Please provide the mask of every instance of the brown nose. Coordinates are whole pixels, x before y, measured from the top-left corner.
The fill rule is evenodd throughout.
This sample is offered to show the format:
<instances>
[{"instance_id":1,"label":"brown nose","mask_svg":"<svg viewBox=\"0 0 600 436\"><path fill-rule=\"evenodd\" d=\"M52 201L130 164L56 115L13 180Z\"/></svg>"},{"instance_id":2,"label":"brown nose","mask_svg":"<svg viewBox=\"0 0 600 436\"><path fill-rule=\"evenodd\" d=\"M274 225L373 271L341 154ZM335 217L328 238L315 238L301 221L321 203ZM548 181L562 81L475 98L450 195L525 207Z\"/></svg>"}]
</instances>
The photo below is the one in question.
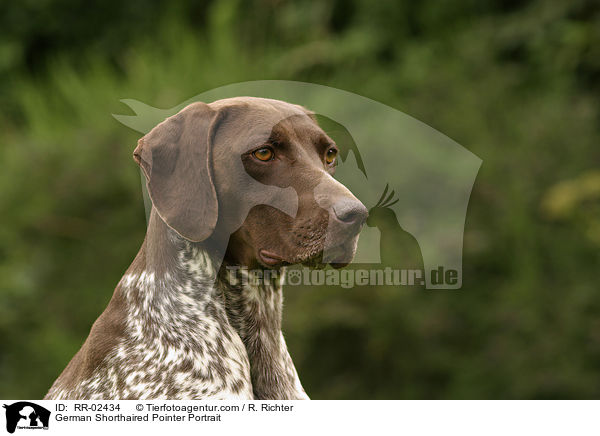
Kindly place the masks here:
<instances>
[{"instance_id":1,"label":"brown nose","mask_svg":"<svg viewBox=\"0 0 600 436\"><path fill-rule=\"evenodd\" d=\"M362 226L368 217L368 210L361 202L355 199L345 198L337 201L333 206L333 210L337 219L343 223L348 225L352 225L358 227Z\"/></svg>"}]
</instances>

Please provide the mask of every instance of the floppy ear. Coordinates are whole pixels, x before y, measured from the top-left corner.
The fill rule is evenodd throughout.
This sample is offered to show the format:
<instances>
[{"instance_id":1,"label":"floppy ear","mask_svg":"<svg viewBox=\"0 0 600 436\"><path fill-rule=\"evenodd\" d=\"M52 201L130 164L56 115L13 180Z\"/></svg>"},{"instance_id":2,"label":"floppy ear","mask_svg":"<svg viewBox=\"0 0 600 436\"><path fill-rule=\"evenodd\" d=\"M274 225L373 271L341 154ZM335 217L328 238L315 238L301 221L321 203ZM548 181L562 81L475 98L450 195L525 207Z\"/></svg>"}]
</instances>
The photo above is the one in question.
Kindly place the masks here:
<instances>
[{"instance_id":1,"label":"floppy ear","mask_svg":"<svg viewBox=\"0 0 600 436\"><path fill-rule=\"evenodd\" d=\"M216 225L218 214L218 203L212 173L212 141L219 113L203 103L194 103L158 125L140 140L133 154L135 160L141 167L147 180L148 193L156 210L165 223L183 237L194 242L203 241L211 235Z\"/></svg>"}]
</instances>

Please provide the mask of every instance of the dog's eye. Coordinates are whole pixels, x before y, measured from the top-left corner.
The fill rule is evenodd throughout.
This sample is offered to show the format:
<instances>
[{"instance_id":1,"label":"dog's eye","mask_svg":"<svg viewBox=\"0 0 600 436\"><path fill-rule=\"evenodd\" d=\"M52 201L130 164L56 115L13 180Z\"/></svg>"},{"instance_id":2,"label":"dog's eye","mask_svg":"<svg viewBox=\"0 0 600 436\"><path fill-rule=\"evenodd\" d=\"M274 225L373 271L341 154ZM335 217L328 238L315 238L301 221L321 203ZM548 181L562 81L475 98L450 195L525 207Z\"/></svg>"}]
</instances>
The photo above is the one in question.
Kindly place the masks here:
<instances>
[{"instance_id":1,"label":"dog's eye","mask_svg":"<svg viewBox=\"0 0 600 436\"><path fill-rule=\"evenodd\" d=\"M334 163L337 155L337 151L335 148L331 148L327 151L325 159L327 164L330 165Z\"/></svg>"},{"instance_id":2,"label":"dog's eye","mask_svg":"<svg viewBox=\"0 0 600 436\"><path fill-rule=\"evenodd\" d=\"M273 150L267 147L264 147L257 150L252 153L255 157L261 161L269 161L273 159L274 155L274 154Z\"/></svg>"}]
</instances>

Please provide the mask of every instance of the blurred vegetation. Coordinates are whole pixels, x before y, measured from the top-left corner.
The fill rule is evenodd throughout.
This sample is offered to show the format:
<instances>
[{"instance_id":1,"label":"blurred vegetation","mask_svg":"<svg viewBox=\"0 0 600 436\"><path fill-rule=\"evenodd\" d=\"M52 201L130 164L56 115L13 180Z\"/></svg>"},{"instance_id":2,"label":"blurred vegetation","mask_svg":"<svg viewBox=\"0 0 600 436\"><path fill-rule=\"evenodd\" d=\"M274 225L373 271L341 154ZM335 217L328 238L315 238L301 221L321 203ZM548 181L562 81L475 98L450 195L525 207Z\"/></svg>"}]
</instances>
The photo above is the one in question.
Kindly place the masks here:
<instances>
[{"instance_id":1,"label":"blurred vegetation","mask_svg":"<svg viewBox=\"0 0 600 436\"><path fill-rule=\"evenodd\" d=\"M278 0L145 2L129 1L24 0L0 5L0 306L0 398L40 398L79 347L142 243L145 226L139 171L130 156L139 134L119 124L110 115L129 111L118 100L131 97L157 107L169 108L199 93L224 84L255 79L292 79L324 84L361 94L395 107L440 130L481 157L484 162L475 185L466 222L463 289L459 291L429 291L405 288L288 288L284 320L287 341L308 394L315 398L600 398L600 146L600 5L595 0L574 0L569 2L496 0L408 1L325 0L320 2Z\"/></svg>"}]
</instances>

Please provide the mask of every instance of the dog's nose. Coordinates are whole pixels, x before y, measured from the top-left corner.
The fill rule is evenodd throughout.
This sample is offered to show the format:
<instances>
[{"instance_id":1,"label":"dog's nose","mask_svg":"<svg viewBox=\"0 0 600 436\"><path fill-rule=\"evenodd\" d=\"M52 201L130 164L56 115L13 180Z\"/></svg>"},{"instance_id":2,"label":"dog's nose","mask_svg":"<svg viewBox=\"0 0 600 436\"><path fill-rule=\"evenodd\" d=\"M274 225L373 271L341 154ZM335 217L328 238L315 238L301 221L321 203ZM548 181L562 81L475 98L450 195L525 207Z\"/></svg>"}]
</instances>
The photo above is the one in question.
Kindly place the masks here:
<instances>
[{"instance_id":1,"label":"dog's nose","mask_svg":"<svg viewBox=\"0 0 600 436\"><path fill-rule=\"evenodd\" d=\"M355 199L342 199L333 204L333 210L338 220L346 224L353 225L362 226L368 217L368 210L361 202Z\"/></svg>"}]
</instances>

